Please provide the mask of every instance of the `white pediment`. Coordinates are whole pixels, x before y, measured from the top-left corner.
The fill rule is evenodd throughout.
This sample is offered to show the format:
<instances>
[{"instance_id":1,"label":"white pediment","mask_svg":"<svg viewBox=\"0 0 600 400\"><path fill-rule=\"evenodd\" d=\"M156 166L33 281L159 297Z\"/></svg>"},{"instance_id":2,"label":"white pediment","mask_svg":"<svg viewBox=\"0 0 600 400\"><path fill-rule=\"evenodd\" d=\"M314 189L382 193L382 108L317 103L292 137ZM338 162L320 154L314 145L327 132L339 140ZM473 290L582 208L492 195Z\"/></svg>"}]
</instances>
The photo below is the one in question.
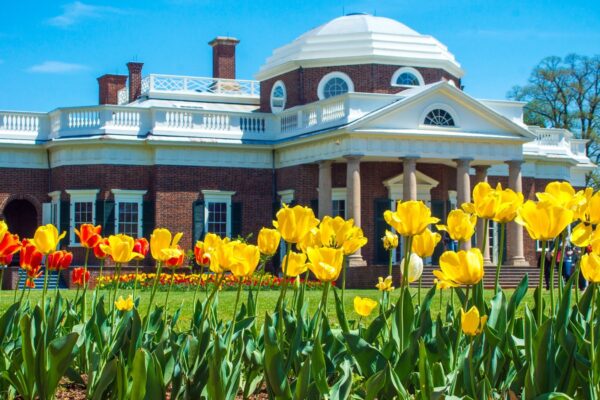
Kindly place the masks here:
<instances>
[{"instance_id":1,"label":"white pediment","mask_svg":"<svg viewBox=\"0 0 600 400\"><path fill-rule=\"evenodd\" d=\"M439 183L438 181L417 170L415 173L417 185L417 199L427 203L431 201L431 189L437 187ZM384 181L383 184L387 187L389 196L390 199L395 201L403 199L403 187L404 177L403 173Z\"/></svg>"},{"instance_id":2,"label":"white pediment","mask_svg":"<svg viewBox=\"0 0 600 400\"><path fill-rule=\"evenodd\" d=\"M373 133L392 133L436 138L453 137L478 140L485 139L528 142L535 136L523 126L495 111L483 103L469 96L455 87L445 83L439 83L409 93L405 97L390 105L368 115L351 124L349 128L354 132ZM447 127L431 126L424 123L426 115L434 109L441 109L446 111L453 117L455 127Z\"/></svg>"}]
</instances>

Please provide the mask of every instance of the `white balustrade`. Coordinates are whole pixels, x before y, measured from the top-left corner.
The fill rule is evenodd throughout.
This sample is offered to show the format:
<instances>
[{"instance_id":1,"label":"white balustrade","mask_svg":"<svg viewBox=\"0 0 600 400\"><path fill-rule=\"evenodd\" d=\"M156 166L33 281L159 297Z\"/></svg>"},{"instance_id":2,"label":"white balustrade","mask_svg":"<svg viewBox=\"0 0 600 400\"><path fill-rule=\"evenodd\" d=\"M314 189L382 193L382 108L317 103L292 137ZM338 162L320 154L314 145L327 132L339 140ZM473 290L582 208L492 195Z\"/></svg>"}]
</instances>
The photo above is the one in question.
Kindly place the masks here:
<instances>
[{"instance_id":1,"label":"white balustrade","mask_svg":"<svg viewBox=\"0 0 600 400\"><path fill-rule=\"evenodd\" d=\"M345 98L333 98L284 112L278 115L280 123L280 131L284 133L309 129L313 128L320 125L325 125L342 120L348 116L348 109Z\"/></svg>"},{"instance_id":2,"label":"white balustrade","mask_svg":"<svg viewBox=\"0 0 600 400\"><path fill-rule=\"evenodd\" d=\"M193 93L216 94L238 96L253 96L258 97L260 93L260 85L259 81L249 80L221 79L217 78L164 75L152 74L142 79L142 94L146 95L150 92L182 92Z\"/></svg>"},{"instance_id":3,"label":"white balustrade","mask_svg":"<svg viewBox=\"0 0 600 400\"><path fill-rule=\"evenodd\" d=\"M117 104L120 105L124 105L129 103L129 91L128 87L124 87L117 92Z\"/></svg>"},{"instance_id":4,"label":"white balustrade","mask_svg":"<svg viewBox=\"0 0 600 400\"><path fill-rule=\"evenodd\" d=\"M112 117L110 122L112 126L119 127L138 127L140 124L140 111L112 111Z\"/></svg>"},{"instance_id":5,"label":"white balustrade","mask_svg":"<svg viewBox=\"0 0 600 400\"><path fill-rule=\"evenodd\" d=\"M40 117L39 115L23 113L14 113L4 112L0 114L0 130L10 131L25 132L38 132L40 125Z\"/></svg>"},{"instance_id":6,"label":"white balustrade","mask_svg":"<svg viewBox=\"0 0 600 400\"><path fill-rule=\"evenodd\" d=\"M66 112L67 128L71 129L94 128L100 127L100 116L99 109L85 109L81 110L68 111Z\"/></svg>"}]
</instances>

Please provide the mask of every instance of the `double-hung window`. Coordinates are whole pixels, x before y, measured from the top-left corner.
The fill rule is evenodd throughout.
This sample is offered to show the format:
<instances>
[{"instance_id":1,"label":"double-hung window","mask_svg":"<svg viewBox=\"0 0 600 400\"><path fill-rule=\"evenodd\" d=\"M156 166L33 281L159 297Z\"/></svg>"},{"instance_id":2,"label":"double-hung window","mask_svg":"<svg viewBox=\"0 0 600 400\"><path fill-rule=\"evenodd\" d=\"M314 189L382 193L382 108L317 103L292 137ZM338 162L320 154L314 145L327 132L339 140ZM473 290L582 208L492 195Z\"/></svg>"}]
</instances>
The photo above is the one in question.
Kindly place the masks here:
<instances>
[{"instance_id":1,"label":"double-hung window","mask_svg":"<svg viewBox=\"0 0 600 400\"><path fill-rule=\"evenodd\" d=\"M203 190L205 212L204 219L205 226L204 227L205 232L217 234L222 237L230 237L232 230L232 201L231 199L235 192L214 190Z\"/></svg>"},{"instance_id":2,"label":"double-hung window","mask_svg":"<svg viewBox=\"0 0 600 400\"><path fill-rule=\"evenodd\" d=\"M79 230L81 225L86 224L95 224L96 199L99 192L99 189L86 189L84 190L66 190L70 197L70 205L69 210L70 214L69 219L70 223L69 230L69 241L73 247L80 244L79 239L75 233L75 229ZM52 214L58 215L57 212Z\"/></svg>"},{"instance_id":3,"label":"double-hung window","mask_svg":"<svg viewBox=\"0 0 600 400\"><path fill-rule=\"evenodd\" d=\"M142 227L143 221L142 217L143 213L143 197L147 191L143 190L129 190L113 189L112 191L114 195L115 203L115 232L125 234L137 238L142 235Z\"/></svg>"},{"instance_id":4,"label":"double-hung window","mask_svg":"<svg viewBox=\"0 0 600 400\"><path fill-rule=\"evenodd\" d=\"M346 188L332 188L332 217L339 216L346 219L346 192L347 194Z\"/></svg>"}]
</instances>

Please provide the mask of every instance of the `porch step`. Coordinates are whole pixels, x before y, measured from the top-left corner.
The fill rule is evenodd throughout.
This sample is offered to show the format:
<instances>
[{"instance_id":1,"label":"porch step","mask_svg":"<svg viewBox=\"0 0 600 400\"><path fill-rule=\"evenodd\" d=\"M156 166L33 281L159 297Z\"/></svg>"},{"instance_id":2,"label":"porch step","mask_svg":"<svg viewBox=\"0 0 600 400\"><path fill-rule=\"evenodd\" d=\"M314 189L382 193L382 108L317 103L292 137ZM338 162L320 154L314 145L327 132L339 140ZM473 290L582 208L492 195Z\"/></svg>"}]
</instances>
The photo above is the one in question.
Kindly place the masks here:
<instances>
[{"instance_id":1,"label":"porch step","mask_svg":"<svg viewBox=\"0 0 600 400\"><path fill-rule=\"evenodd\" d=\"M61 284L59 277L55 273L51 273L48 278L48 289L56 289L57 285L59 285L59 288L65 288L65 285ZM19 289L25 288L25 284L27 277L26 271L19 269L19 286L18 284ZM36 287L32 290L43 289L44 281L44 273L39 277L34 279L35 286Z\"/></svg>"}]
</instances>

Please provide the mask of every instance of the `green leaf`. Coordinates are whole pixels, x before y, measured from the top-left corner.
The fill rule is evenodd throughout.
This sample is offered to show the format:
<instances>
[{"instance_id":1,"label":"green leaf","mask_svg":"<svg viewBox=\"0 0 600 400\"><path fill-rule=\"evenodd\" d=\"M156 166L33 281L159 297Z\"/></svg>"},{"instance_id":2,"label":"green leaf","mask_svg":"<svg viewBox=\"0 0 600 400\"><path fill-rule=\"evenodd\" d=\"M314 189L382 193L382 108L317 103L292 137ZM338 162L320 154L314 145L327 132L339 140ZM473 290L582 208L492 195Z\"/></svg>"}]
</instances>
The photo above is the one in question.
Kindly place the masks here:
<instances>
[{"instance_id":1,"label":"green leaf","mask_svg":"<svg viewBox=\"0 0 600 400\"><path fill-rule=\"evenodd\" d=\"M266 312L264 328L265 363L264 368L269 388L275 396L285 399L291 399L292 395L291 391L285 370L285 361L278 346L276 332L273 323L272 317Z\"/></svg>"},{"instance_id":2,"label":"green leaf","mask_svg":"<svg viewBox=\"0 0 600 400\"><path fill-rule=\"evenodd\" d=\"M327 383L327 371L325 361L325 357L323 351L323 347L318 337L314 344L312 353L311 354L311 365L312 363L311 372L314 377L315 383L319 391L323 397L329 395L329 387Z\"/></svg>"},{"instance_id":3,"label":"green leaf","mask_svg":"<svg viewBox=\"0 0 600 400\"><path fill-rule=\"evenodd\" d=\"M55 339L49 343L47 350L48 354L47 389L48 394L53 395L57 387L60 380L75 357L76 353L74 349L79 334L71 333L63 337Z\"/></svg>"},{"instance_id":4,"label":"green leaf","mask_svg":"<svg viewBox=\"0 0 600 400\"><path fill-rule=\"evenodd\" d=\"M368 379L369 378L378 371L382 370L385 367L386 361L380 351L357 335L353 334L344 334L344 338L346 339L346 343L353 357L356 361L363 376Z\"/></svg>"},{"instance_id":5,"label":"green leaf","mask_svg":"<svg viewBox=\"0 0 600 400\"><path fill-rule=\"evenodd\" d=\"M148 360L149 356L144 349L139 349L135 354L131 371L131 380L132 378L130 396L131 400L144 400L146 393L147 367Z\"/></svg>"},{"instance_id":6,"label":"green leaf","mask_svg":"<svg viewBox=\"0 0 600 400\"><path fill-rule=\"evenodd\" d=\"M528 274L526 274L522 279L510 298L507 309L507 316L508 320L512 322L515 316L516 311L521 302L526 294L529 286L528 279Z\"/></svg>"},{"instance_id":7,"label":"green leaf","mask_svg":"<svg viewBox=\"0 0 600 400\"><path fill-rule=\"evenodd\" d=\"M335 300L335 304L336 314L341 328L344 333L348 333L349 332L349 328L342 301L338 294L338 290L334 287L333 294L334 292Z\"/></svg>"},{"instance_id":8,"label":"green leaf","mask_svg":"<svg viewBox=\"0 0 600 400\"><path fill-rule=\"evenodd\" d=\"M344 400L349 398L351 392L352 386L352 365L349 359L345 359L342 363L340 368L341 372L340 378L335 382L331 389L330 398L332 400Z\"/></svg>"},{"instance_id":9,"label":"green leaf","mask_svg":"<svg viewBox=\"0 0 600 400\"><path fill-rule=\"evenodd\" d=\"M430 400L432 396L433 390L433 379L424 342L423 340L419 340L419 358L418 362L419 380L420 396L422 400Z\"/></svg>"}]
</instances>

